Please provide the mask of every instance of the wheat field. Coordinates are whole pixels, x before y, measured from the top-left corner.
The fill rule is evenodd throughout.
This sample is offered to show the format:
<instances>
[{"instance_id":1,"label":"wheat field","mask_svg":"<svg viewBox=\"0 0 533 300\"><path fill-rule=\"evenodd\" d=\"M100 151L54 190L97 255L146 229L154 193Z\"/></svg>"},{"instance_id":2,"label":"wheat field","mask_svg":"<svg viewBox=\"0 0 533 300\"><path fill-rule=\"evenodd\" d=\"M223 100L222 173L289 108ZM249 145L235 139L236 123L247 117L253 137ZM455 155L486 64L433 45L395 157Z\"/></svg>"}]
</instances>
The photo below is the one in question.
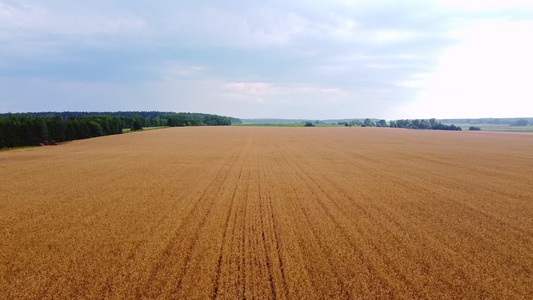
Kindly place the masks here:
<instances>
[{"instance_id":1,"label":"wheat field","mask_svg":"<svg viewBox=\"0 0 533 300\"><path fill-rule=\"evenodd\" d=\"M76 141L62 145L0 152L0 299L533 299L533 133L519 133L422 131L382 128L279 128L245 127L189 127L172 128Z\"/></svg>"}]
</instances>

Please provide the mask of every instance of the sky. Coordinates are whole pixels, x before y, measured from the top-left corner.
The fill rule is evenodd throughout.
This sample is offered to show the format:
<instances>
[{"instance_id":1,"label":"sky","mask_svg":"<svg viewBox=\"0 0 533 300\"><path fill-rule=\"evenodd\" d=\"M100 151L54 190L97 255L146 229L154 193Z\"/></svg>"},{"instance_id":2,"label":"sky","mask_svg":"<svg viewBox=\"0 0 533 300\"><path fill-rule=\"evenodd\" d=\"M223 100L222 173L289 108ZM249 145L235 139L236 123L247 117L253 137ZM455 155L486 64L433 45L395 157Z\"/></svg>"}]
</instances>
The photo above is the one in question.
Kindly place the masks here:
<instances>
[{"instance_id":1,"label":"sky","mask_svg":"<svg viewBox=\"0 0 533 300\"><path fill-rule=\"evenodd\" d=\"M126 1L0 0L0 112L157 110L165 111L210 113L243 118L298 118L305 119L382 118L386 119L421 118L533 117L533 0L519 0L349 1L218 1L130 0Z\"/></svg>"}]
</instances>

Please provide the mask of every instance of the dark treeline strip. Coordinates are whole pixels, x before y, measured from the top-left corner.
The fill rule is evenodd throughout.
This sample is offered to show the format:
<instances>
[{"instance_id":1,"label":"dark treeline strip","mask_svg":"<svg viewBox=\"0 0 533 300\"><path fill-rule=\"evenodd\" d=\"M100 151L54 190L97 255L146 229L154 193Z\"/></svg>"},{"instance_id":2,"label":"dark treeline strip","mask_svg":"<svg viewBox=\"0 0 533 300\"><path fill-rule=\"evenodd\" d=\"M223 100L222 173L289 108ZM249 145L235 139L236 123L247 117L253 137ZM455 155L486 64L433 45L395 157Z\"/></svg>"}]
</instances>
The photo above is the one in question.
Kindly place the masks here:
<instances>
[{"instance_id":1,"label":"dark treeline strip","mask_svg":"<svg viewBox=\"0 0 533 300\"><path fill-rule=\"evenodd\" d=\"M440 122L436 121L437 120L433 118L428 120L424 119L407 120L403 120L391 121L389 126L399 128L420 129L443 130L461 131L462 129L461 127L453 125L445 125Z\"/></svg>"},{"instance_id":2,"label":"dark treeline strip","mask_svg":"<svg viewBox=\"0 0 533 300\"><path fill-rule=\"evenodd\" d=\"M47 141L61 142L122 133L122 129L128 118L123 117L99 116L69 117L65 120L60 116L41 116L19 115L10 115L6 118L0 116L0 148L7 148L38 145Z\"/></svg>"},{"instance_id":3,"label":"dark treeline strip","mask_svg":"<svg viewBox=\"0 0 533 300\"><path fill-rule=\"evenodd\" d=\"M408 119L402 120L390 121L388 125L384 119L374 122L370 119L366 118L363 122L356 120L349 122L338 122L339 125L349 126L372 127L386 127L399 128L418 129L441 130L450 130L461 131L462 129L461 127L453 125L446 125L436 121L437 120L433 118L428 120L424 119L406 120Z\"/></svg>"},{"instance_id":4,"label":"dark treeline strip","mask_svg":"<svg viewBox=\"0 0 533 300\"><path fill-rule=\"evenodd\" d=\"M88 116L110 116L115 117L119 116L123 117L132 118L137 115L143 118L155 119L157 117L166 114L172 114L173 112L147 111L127 111L105 112L93 112L71 111L64 111L62 112L39 112L17 113L8 113L1 115L5 118L9 115L27 115L35 117L54 116L61 116L65 120L69 117L79 117L77 118Z\"/></svg>"},{"instance_id":5,"label":"dark treeline strip","mask_svg":"<svg viewBox=\"0 0 533 300\"><path fill-rule=\"evenodd\" d=\"M375 122L371 119L367 118L362 121L356 119L352 121L348 122L342 121L338 122L338 125L342 125L352 127L352 126L359 127L389 127L384 119Z\"/></svg>"},{"instance_id":6,"label":"dark treeline strip","mask_svg":"<svg viewBox=\"0 0 533 300\"><path fill-rule=\"evenodd\" d=\"M222 126L231 125L232 122L239 123L243 123L239 119L216 115L195 113L168 113L166 114L162 114L160 117L167 120L167 126L173 127L178 126Z\"/></svg>"},{"instance_id":7,"label":"dark treeline strip","mask_svg":"<svg viewBox=\"0 0 533 300\"><path fill-rule=\"evenodd\" d=\"M61 142L122 133L123 129L130 128L135 131L146 127L169 126L212 126L231 125L233 121L240 123L239 119L215 115L194 113L151 112L118 112L110 113L64 112L59 113L49 112L20 114L6 114L0 115L0 148L8 148L38 145L47 141Z\"/></svg>"},{"instance_id":8,"label":"dark treeline strip","mask_svg":"<svg viewBox=\"0 0 533 300\"><path fill-rule=\"evenodd\" d=\"M70 117L101 116L124 117L138 120L142 118L143 127L163 126L167 126L167 120L171 118L175 120L180 120L183 126L215 126L237 124L242 124L241 120L237 118L228 117L210 114L194 113L182 113L153 111L128 111L106 112L72 112L67 111L63 112L41 112L21 113L5 114L1 115L6 118L10 115L27 115L35 117L60 116L65 120ZM131 123L126 125L124 128L131 128Z\"/></svg>"}]
</instances>

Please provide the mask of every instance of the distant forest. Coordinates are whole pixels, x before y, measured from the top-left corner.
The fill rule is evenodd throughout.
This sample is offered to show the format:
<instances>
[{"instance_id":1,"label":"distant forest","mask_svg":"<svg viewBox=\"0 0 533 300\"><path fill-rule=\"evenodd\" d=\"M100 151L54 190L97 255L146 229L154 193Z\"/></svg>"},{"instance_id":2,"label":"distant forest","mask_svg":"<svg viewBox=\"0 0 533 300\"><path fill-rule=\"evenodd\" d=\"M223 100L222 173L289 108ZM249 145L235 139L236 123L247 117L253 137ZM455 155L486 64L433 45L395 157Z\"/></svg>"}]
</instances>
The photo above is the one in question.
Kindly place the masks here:
<instances>
[{"instance_id":1,"label":"distant forest","mask_svg":"<svg viewBox=\"0 0 533 300\"><path fill-rule=\"evenodd\" d=\"M533 124L533 118L466 118L462 119L435 119L435 122L446 124L495 124L517 126L526 126L523 124ZM315 124L339 124L350 123L362 125L367 119L363 118L356 118L354 119L326 119L322 120L300 119L242 119L243 124L276 124L299 123L304 124L308 122L311 122ZM370 121L376 124L382 119L369 118ZM399 120L392 120L393 124Z\"/></svg>"},{"instance_id":2,"label":"distant forest","mask_svg":"<svg viewBox=\"0 0 533 300\"><path fill-rule=\"evenodd\" d=\"M0 115L0 149L16 147L30 146L76 140L123 133L123 129L139 130L145 127L170 126L223 126L238 123L242 123L239 119L209 114L193 113L182 113L147 111L126 111L122 112L52 112L5 114Z\"/></svg>"},{"instance_id":3,"label":"distant forest","mask_svg":"<svg viewBox=\"0 0 533 300\"><path fill-rule=\"evenodd\" d=\"M499 124L503 125L522 126L526 126L528 124L533 124L533 118L477 118L475 119L439 119L438 121L445 123L457 123L480 124ZM521 125L525 123L526 125Z\"/></svg>"},{"instance_id":4,"label":"distant forest","mask_svg":"<svg viewBox=\"0 0 533 300\"><path fill-rule=\"evenodd\" d=\"M408 119L402 120L391 121L387 124L386 120L383 119L376 122L368 118L362 121L354 120L350 122L343 122L345 121L338 122L338 125L350 126L371 127L386 127L399 128L418 129L441 130L449 130L460 131L463 129L461 127L453 125L445 125L433 118L428 120L424 119L406 120Z\"/></svg>"}]
</instances>

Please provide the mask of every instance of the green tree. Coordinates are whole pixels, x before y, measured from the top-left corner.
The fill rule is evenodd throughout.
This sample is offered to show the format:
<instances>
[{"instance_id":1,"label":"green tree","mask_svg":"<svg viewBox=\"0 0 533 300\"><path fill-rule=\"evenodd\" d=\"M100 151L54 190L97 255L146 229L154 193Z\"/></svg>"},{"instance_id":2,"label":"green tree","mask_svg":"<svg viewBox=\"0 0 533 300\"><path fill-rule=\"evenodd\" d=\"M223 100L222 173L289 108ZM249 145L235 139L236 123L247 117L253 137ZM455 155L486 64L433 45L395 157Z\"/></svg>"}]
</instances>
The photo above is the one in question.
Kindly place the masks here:
<instances>
[{"instance_id":1,"label":"green tree","mask_svg":"<svg viewBox=\"0 0 533 300\"><path fill-rule=\"evenodd\" d=\"M143 119L143 127L151 127L153 126L152 121L152 119L147 117Z\"/></svg>"},{"instance_id":2,"label":"green tree","mask_svg":"<svg viewBox=\"0 0 533 300\"><path fill-rule=\"evenodd\" d=\"M45 121L42 117L38 117L33 120L34 132L35 139L34 142L36 145L47 140L48 139L48 135Z\"/></svg>"},{"instance_id":3,"label":"green tree","mask_svg":"<svg viewBox=\"0 0 533 300\"><path fill-rule=\"evenodd\" d=\"M375 126L374 122L372 121L368 118L366 118L363 123L363 125L367 127L371 127Z\"/></svg>"},{"instance_id":4,"label":"green tree","mask_svg":"<svg viewBox=\"0 0 533 300\"><path fill-rule=\"evenodd\" d=\"M7 143L6 138L4 131L6 126L6 122L5 122L3 117L0 114L0 149L7 147Z\"/></svg>"},{"instance_id":5,"label":"green tree","mask_svg":"<svg viewBox=\"0 0 533 300\"><path fill-rule=\"evenodd\" d=\"M157 126L163 126L162 119L161 120L160 116L157 116L154 120L154 125Z\"/></svg>"},{"instance_id":6,"label":"green tree","mask_svg":"<svg viewBox=\"0 0 533 300\"><path fill-rule=\"evenodd\" d=\"M396 123L397 127L400 128L410 128L411 126L412 125L410 120L404 119L406 120L397 120Z\"/></svg>"},{"instance_id":7,"label":"green tree","mask_svg":"<svg viewBox=\"0 0 533 300\"><path fill-rule=\"evenodd\" d=\"M311 122L306 122L304 126L305 127L314 127L315 125Z\"/></svg>"},{"instance_id":8,"label":"green tree","mask_svg":"<svg viewBox=\"0 0 533 300\"><path fill-rule=\"evenodd\" d=\"M77 123L77 130L76 128L77 135L77 139L83 139L90 138L91 132L87 121L83 120L79 120Z\"/></svg>"},{"instance_id":9,"label":"green tree","mask_svg":"<svg viewBox=\"0 0 533 300\"><path fill-rule=\"evenodd\" d=\"M530 123L525 119L520 119L516 121L511 125L514 126L526 126Z\"/></svg>"},{"instance_id":10,"label":"green tree","mask_svg":"<svg viewBox=\"0 0 533 300\"><path fill-rule=\"evenodd\" d=\"M67 121L65 123L65 128L66 140L69 141L75 140L79 137L77 137L76 126L77 128L76 119L73 117L68 117Z\"/></svg>"},{"instance_id":11,"label":"green tree","mask_svg":"<svg viewBox=\"0 0 533 300\"><path fill-rule=\"evenodd\" d=\"M54 116L56 117L52 117L47 123L47 126L49 130L48 138L51 140L59 142L63 142L65 139L65 128L64 123L61 116Z\"/></svg>"},{"instance_id":12,"label":"green tree","mask_svg":"<svg viewBox=\"0 0 533 300\"><path fill-rule=\"evenodd\" d=\"M143 129L142 122L143 121L138 120L134 120L132 124L131 130L134 131L142 130Z\"/></svg>"},{"instance_id":13,"label":"green tree","mask_svg":"<svg viewBox=\"0 0 533 300\"><path fill-rule=\"evenodd\" d=\"M430 129L432 127L430 122L427 120L424 119L420 121L419 128L422 129Z\"/></svg>"},{"instance_id":14,"label":"green tree","mask_svg":"<svg viewBox=\"0 0 533 300\"><path fill-rule=\"evenodd\" d=\"M383 120L379 120L376 125L378 126L376 127L387 127L387 125L386 120L382 119Z\"/></svg>"},{"instance_id":15,"label":"green tree","mask_svg":"<svg viewBox=\"0 0 533 300\"><path fill-rule=\"evenodd\" d=\"M89 121L88 123L91 137L97 137L102 136L102 129L100 125L100 124L95 121Z\"/></svg>"}]
</instances>

